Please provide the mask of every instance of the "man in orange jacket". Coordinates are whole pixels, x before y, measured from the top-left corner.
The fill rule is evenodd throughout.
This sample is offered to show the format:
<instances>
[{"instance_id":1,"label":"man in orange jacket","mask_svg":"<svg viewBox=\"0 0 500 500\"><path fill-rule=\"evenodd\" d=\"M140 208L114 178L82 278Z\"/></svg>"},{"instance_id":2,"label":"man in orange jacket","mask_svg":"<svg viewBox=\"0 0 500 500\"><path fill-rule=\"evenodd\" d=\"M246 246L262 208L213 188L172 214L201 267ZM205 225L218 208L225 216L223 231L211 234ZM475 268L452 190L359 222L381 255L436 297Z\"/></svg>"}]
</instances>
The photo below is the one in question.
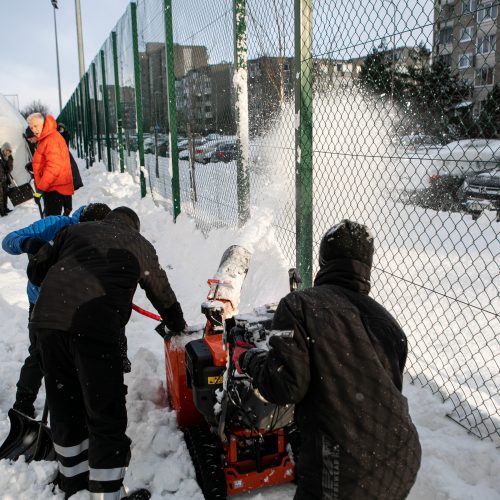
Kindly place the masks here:
<instances>
[{"instance_id":1,"label":"man in orange jacket","mask_svg":"<svg viewBox=\"0 0 500 500\"><path fill-rule=\"evenodd\" d=\"M58 131L55 119L50 114L45 117L40 113L34 113L27 117L28 124L36 137L38 145L32 161L36 188L43 192L44 206L44 216L55 215L61 215L65 198L74 194L74 188L68 148L64 139Z\"/></svg>"}]
</instances>

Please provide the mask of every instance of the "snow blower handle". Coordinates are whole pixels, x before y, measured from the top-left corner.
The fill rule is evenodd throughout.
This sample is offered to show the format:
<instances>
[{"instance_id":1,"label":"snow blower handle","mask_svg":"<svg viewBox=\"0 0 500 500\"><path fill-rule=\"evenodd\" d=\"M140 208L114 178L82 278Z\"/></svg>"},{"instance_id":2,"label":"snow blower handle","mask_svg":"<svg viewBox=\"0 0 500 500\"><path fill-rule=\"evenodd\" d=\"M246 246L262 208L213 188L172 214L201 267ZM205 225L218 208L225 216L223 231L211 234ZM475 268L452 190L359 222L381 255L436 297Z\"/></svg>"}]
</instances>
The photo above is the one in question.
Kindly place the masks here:
<instances>
[{"instance_id":1,"label":"snow blower handle","mask_svg":"<svg viewBox=\"0 0 500 500\"><path fill-rule=\"evenodd\" d=\"M132 303L132 309L142 315L150 318L160 322L155 328L155 331L165 340L170 340L174 336L180 335L180 332L173 332L169 330L165 324L160 316L156 314L146 310ZM185 329L187 328L187 324L185 324Z\"/></svg>"}]
</instances>

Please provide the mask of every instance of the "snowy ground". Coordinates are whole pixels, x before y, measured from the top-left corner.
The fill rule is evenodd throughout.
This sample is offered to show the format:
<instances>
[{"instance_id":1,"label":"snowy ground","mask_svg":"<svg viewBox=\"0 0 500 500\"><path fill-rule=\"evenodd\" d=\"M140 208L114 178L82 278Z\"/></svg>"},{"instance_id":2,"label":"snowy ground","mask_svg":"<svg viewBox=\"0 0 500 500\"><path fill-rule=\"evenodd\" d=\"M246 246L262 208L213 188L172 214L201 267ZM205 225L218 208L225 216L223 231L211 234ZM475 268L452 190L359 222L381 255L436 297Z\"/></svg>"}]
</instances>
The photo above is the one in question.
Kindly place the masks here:
<instances>
[{"instance_id":1,"label":"snowy ground","mask_svg":"<svg viewBox=\"0 0 500 500\"><path fill-rule=\"evenodd\" d=\"M244 285L240 310L249 312L254 306L279 300L287 291L287 266L279 251L266 213L256 215L255 223L241 231L222 229L213 231L206 237L196 230L194 222L185 216L179 218L177 224L173 224L168 213L154 205L150 198L140 199L138 186L128 174L107 173L103 166L94 166L91 170L83 172L85 187L78 191L74 200L74 208L92 201L105 201L111 206L128 205L137 211L141 217L143 234L155 245L190 324L204 322L199 308L208 290L206 280L215 273L222 253L230 244L239 243L253 251L249 274ZM127 485L132 488L146 486L153 492L153 499L203 499L194 477L194 471L174 414L166 405L164 360L162 341L153 330L154 321L134 314L127 328L132 371L126 378L129 390L128 394L129 434L133 441L132 459L126 478ZM500 454L491 442L478 440L445 416L452 408L426 390L411 385L407 378L404 391L409 400L411 412L420 434L423 450L423 463L416 483L410 495L410 500L487 500L500 499ZM10 256L0 252L0 442L8 432L7 412L13 402L18 374L27 349L26 258ZM55 471L55 463L26 464L0 461L0 500L24 500L62 498L62 494L53 495L48 485ZM38 217L35 205L25 204L0 221L0 239L9 231L29 224ZM251 500L285 500L293 497L294 487L290 485L239 496ZM151 309L143 293L139 290L134 301L147 309ZM43 400L41 393L36 409L41 412ZM75 500L87 498L85 494L74 495Z\"/></svg>"}]
</instances>

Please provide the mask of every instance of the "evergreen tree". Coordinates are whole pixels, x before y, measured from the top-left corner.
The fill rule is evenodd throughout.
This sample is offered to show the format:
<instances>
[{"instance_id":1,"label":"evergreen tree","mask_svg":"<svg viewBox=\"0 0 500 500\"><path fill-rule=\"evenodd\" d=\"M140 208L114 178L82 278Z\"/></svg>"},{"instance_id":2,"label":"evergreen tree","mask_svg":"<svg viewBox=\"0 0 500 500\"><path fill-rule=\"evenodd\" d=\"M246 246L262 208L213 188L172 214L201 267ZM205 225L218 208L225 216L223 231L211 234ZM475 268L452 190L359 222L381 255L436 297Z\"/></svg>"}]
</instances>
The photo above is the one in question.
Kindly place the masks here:
<instances>
[{"instance_id":1,"label":"evergreen tree","mask_svg":"<svg viewBox=\"0 0 500 500\"><path fill-rule=\"evenodd\" d=\"M359 76L359 83L365 90L378 96L391 93L391 84L393 79L392 70L392 61L387 59L387 47L383 42L378 48L374 47L371 53L368 55L363 64Z\"/></svg>"},{"instance_id":2,"label":"evergreen tree","mask_svg":"<svg viewBox=\"0 0 500 500\"><path fill-rule=\"evenodd\" d=\"M477 136L483 138L487 138L500 139L500 85L496 84L488 95L486 100L484 102L481 112L477 121Z\"/></svg>"}]
</instances>

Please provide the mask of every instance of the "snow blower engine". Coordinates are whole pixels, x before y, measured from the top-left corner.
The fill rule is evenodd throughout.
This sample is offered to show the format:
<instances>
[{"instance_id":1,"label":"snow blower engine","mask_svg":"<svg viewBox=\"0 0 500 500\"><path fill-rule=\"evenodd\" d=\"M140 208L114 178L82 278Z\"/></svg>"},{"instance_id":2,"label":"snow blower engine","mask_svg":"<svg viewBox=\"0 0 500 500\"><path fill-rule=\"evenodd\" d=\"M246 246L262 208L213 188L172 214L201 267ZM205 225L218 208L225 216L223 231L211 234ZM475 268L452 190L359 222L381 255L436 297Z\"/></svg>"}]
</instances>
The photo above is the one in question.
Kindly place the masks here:
<instances>
[{"instance_id":1,"label":"snow blower engine","mask_svg":"<svg viewBox=\"0 0 500 500\"><path fill-rule=\"evenodd\" d=\"M204 329L196 340L189 340L193 336L175 337L165 342L167 381L170 401L177 414L179 425L183 430L196 472L197 479L206 499L213 500L263 487L289 482L294 479L294 465L289 453L289 441L296 434L293 422L294 405L280 406L269 403L253 388L249 377L237 373L231 359L232 350L237 340L244 340L265 348L271 333L269 329L275 310L273 306L258 308L252 314L236 315L242 285L248 270L250 253L241 246L231 246L225 251L215 278L208 281L210 289L207 299L202 305L202 311L207 319Z\"/></svg>"}]
</instances>

